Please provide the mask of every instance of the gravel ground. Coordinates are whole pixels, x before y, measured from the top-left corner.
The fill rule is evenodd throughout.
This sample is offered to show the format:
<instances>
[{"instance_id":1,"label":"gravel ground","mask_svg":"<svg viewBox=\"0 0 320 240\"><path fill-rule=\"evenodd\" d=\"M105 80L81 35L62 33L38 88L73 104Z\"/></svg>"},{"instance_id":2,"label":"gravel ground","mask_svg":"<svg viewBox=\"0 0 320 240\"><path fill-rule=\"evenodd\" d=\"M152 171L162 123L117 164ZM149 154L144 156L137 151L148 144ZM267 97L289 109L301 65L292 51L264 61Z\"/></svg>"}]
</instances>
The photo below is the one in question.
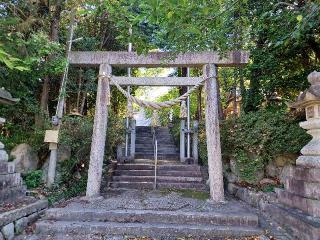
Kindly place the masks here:
<instances>
[{"instance_id":1,"label":"gravel ground","mask_svg":"<svg viewBox=\"0 0 320 240\"><path fill-rule=\"evenodd\" d=\"M78 197L55 207L63 207L73 209L71 208L79 209L79 207L90 209L95 209L95 208L108 210L119 209L134 209L155 210L174 211L203 212L218 211L225 212L225 211L238 213L241 212L254 212L254 209L242 202L229 197L226 198L226 202L218 204L213 204L209 201L202 199L188 197L184 197L181 192L169 191L152 191L130 190L109 190L108 192L103 194L103 198L94 199L89 201L84 198Z\"/></svg>"}]
</instances>

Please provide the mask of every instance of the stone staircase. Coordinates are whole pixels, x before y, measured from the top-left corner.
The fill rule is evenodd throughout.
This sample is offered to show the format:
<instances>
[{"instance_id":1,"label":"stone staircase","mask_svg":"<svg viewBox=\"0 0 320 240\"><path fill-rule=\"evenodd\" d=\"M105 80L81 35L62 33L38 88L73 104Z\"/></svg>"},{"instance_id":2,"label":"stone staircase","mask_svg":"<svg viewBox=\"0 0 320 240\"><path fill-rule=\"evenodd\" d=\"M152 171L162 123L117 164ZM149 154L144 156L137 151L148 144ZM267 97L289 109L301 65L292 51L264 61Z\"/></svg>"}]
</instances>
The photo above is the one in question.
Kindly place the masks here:
<instances>
[{"instance_id":1,"label":"stone staircase","mask_svg":"<svg viewBox=\"0 0 320 240\"><path fill-rule=\"evenodd\" d=\"M169 132L169 128L165 127L158 127L156 130L156 136L158 143L158 159L170 160L174 160L179 161L179 152L177 148L174 143L173 138ZM154 159L154 155L153 138L151 131L151 127L143 126L136 126L136 146L135 159Z\"/></svg>"},{"instance_id":2,"label":"stone staircase","mask_svg":"<svg viewBox=\"0 0 320 240\"><path fill-rule=\"evenodd\" d=\"M157 177L157 188L183 189L204 190L205 186L199 165L189 165L179 162L179 153L171 135L168 128L162 127L156 129L156 135L158 143L158 154ZM152 189L154 186L154 174L155 174L153 141L150 127L137 127L136 134L136 158L133 162L127 163L118 163L113 173L112 182L108 185L112 188L143 189Z\"/></svg>"},{"instance_id":3,"label":"stone staircase","mask_svg":"<svg viewBox=\"0 0 320 240\"><path fill-rule=\"evenodd\" d=\"M126 239L129 237L146 237L157 239L176 239L180 237L186 237L189 239L228 239L231 237L239 237L256 236L262 233L259 228L258 217L256 214L248 213L220 212L222 211L210 212L205 212L163 211L136 209L138 210L122 209L113 210L101 209L75 209L58 208L47 210L44 218L36 224L36 229L37 235L30 238L35 240L38 239L115 239L111 236L117 236L117 239Z\"/></svg>"}]
</instances>

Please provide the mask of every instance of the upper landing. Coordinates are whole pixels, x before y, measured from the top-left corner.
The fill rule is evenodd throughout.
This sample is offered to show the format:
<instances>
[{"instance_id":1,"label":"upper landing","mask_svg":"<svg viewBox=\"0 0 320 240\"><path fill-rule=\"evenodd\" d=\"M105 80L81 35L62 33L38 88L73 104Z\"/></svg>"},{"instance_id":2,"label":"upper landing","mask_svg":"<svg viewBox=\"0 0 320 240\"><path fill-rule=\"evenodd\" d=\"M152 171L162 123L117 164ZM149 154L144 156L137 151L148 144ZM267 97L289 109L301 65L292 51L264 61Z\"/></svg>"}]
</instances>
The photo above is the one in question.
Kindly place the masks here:
<instances>
[{"instance_id":1,"label":"upper landing","mask_svg":"<svg viewBox=\"0 0 320 240\"><path fill-rule=\"evenodd\" d=\"M97 51L71 51L69 54L69 60L70 64L85 66L97 66L104 63L109 64L112 66L125 67L201 67L206 64L214 64L218 66L233 67L238 66L242 66L248 63L249 59L249 52L245 51L235 51L227 52L222 55L217 52L189 52L177 54L166 52L155 52L139 55L134 52L119 52Z\"/></svg>"}]
</instances>

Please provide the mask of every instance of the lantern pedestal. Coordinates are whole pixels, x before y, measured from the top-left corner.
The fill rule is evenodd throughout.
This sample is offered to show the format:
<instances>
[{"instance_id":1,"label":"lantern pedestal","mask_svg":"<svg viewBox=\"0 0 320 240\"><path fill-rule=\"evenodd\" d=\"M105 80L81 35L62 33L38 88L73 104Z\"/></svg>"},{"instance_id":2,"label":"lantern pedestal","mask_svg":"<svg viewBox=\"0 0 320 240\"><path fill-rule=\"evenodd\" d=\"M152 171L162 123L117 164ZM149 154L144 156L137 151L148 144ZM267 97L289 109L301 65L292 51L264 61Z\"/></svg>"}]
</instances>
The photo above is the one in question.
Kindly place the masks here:
<instances>
[{"instance_id":1,"label":"lantern pedestal","mask_svg":"<svg viewBox=\"0 0 320 240\"><path fill-rule=\"evenodd\" d=\"M303 129L306 129L308 134L312 135L312 140L307 145L302 148L301 153L302 154L296 161L296 166L292 166L285 177L284 189L278 189L276 190L279 201L287 206L301 210L312 217L316 218L320 218L320 72L313 72L308 77L308 79L311 84L310 88L308 89L300 95L295 103L291 104L291 107L298 108L305 108L307 121L301 122L300 125Z\"/></svg>"}]
</instances>

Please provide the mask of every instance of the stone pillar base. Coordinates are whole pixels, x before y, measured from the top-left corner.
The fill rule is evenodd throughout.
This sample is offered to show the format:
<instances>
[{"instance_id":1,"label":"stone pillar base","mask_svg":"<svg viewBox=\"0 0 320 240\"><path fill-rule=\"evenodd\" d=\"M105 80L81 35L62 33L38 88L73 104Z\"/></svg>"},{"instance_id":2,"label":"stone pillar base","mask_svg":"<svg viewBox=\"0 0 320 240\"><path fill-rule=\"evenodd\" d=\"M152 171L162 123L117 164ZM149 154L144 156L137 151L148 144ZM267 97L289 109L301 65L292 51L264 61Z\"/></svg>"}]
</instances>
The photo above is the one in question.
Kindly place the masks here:
<instances>
[{"instance_id":1,"label":"stone pillar base","mask_svg":"<svg viewBox=\"0 0 320 240\"><path fill-rule=\"evenodd\" d=\"M300 165L296 166L292 166L288 172L285 181L285 189L278 189L276 190L279 201L285 205L290 207L299 209L313 217L320 217L320 168L310 168ZM298 159L297 162L298 165Z\"/></svg>"}]
</instances>

